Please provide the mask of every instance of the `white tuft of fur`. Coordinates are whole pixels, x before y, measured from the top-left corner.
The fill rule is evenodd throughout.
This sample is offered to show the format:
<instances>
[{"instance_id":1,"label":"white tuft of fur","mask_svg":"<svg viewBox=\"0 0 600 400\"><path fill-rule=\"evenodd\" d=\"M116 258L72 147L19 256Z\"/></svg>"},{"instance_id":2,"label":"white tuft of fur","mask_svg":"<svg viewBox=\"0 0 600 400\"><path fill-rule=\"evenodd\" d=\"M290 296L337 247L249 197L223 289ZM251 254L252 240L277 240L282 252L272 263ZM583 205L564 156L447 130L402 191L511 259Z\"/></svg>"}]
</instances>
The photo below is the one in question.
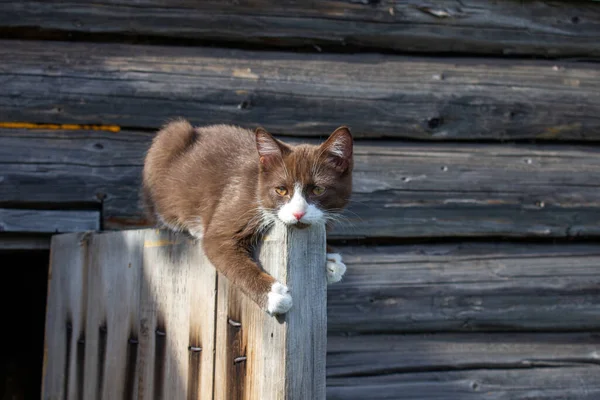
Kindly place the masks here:
<instances>
[{"instance_id":1,"label":"white tuft of fur","mask_svg":"<svg viewBox=\"0 0 600 400\"><path fill-rule=\"evenodd\" d=\"M344 144L339 141L335 141L337 142L334 142L330 149L330 152L339 157L344 157Z\"/></svg>"},{"instance_id":2,"label":"white tuft of fur","mask_svg":"<svg viewBox=\"0 0 600 400\"><path fill-rule=\"evenodd\" d=\"M188 224L189 228L188 229L189 233L194 237L200 239L203 237L204 233L204 228L202 224L202 221L200 217L197 217L193 222Z\"/></svg>"},{"instance_id":3,"label":"white tuft of fur","mask_svg":"<svg viewBox=\"0 0 600 400\"><path fill-rule=\"evenodd\" d=\"M268 313L272 315L277 314L283 314L290 310L292 306L292 298L287 287L279 282L276 282L272 285L271 290L268 294L268 300L267 309Z\"/></svg>"},{"instance_id":4,"label":"white tuft of fur","mask_svg":"<svg viewBox=\"0 0 600 400\"><path fill-rule=\"evenodd\" d=\"M294 193L291 199L284 205L280 208L277 214L278 218L287 225L292 225L300 222L309 225L324 222L324 213L317 207L313 204L309 204L304 197L302 193L303 187L298 183L296 183L294 189ZM304 213L304 216L299 220L293 215L297 213Z\"/></svg>"},{"instance_id":5,"label":"white tuft of fur","mask_svg":"<svg viewBox=\"0 0 600 400\"><path fill-rule=\"evenodd\" d=\"M327 266L326 264L327 271L327 275L328 283L334 283L339 282L342 278L346 271L346 265L342 261L342 256L338 253L327 253Z\"/></svg>"}]
</instances>

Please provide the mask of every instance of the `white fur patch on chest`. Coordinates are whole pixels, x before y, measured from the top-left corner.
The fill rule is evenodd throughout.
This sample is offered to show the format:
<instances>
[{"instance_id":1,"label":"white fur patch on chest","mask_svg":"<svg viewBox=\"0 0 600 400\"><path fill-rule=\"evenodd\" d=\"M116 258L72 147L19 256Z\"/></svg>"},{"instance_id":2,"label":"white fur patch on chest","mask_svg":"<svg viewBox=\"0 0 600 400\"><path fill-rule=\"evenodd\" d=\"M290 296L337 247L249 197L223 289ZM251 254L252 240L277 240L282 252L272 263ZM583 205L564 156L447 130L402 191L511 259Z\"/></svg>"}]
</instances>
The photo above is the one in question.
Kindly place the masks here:
<instances>
[{"instance_id":1,"label":"white fur patch on chest","mask_svg":"<svg viewBox=\"0 0 600 400\"><path fill-rule=\"evenodd\" d=\"M294 192L292 198L284 205L280 208L277 214L279 219L286 224L295 224L299 222L310 225L311 224L324 222L324 215L322 211L313 204L309 204L306 200L303 194L303 187L298 182L294 186Z\"/></svg>"}]
</instances>

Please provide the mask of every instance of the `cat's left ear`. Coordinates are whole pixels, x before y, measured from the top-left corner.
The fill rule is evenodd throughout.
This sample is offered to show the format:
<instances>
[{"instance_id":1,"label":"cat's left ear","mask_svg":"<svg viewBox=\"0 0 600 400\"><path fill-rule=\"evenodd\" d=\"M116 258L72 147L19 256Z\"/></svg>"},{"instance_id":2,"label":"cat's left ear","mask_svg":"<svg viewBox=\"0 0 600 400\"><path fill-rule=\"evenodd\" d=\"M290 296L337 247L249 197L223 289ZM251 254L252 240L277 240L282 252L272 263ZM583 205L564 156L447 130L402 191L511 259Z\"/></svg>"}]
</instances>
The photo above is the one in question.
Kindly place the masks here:
<instances>
[{"instance_id":1,"label":"cat's left ear","mask_svg":"<svg viewBox=\"0 0 600 400\"><path fill-rule=\"evenodd\" d=\"M272 165L275 161L280 161L282 158L289 150L285 145L274 138L264 128L260 127L255 130L256 143L260 162L263 166Z\"/></svg>"},{"instance_id":2,"label":"cat's left ear","mask_svg":"<svg viewBox=\"0 0 600 400\"><path fill-rule=\"evenodd\" d=\"M349 129L347 126L338 127L321 146L322 149L327 152L327 160L334 165L335 169L336 169L343 173L352 165L353 147L353 139Z\"/></svg>"}]
</instances>

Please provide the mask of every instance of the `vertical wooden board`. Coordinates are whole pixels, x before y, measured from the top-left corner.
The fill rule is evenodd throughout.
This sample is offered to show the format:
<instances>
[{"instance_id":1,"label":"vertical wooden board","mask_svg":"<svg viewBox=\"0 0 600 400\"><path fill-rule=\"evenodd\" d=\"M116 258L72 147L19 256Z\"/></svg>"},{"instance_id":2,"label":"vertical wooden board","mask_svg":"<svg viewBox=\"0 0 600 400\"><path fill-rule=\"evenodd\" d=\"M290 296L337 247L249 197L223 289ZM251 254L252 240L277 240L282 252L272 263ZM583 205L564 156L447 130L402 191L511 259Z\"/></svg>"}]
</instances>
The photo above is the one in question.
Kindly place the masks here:
<instances>
[{"instance_id":1,"label":"vertical wooden board","mask_svg":"<svg viewBox=\"0 0 600 400\"><path fill-rule=\"evenodd\" d=\"M99 234L93 236L90 246L88 317L87 331L89 336L86 346L85 391L85 399L132 399L136 397L135 377L137 366L139 327L139 297L141 266L141 243L144 235L139 231L125 231Z\"/></svg>"},{"instance_id":2,"label":"vertical wooden board","mask_svg":"<svg viewBox=\"0 0 600 400\"><path fill-rule=\"evenodd\" d=\"M248 317L245 306L245 296L231 284L223 275L218 274L216 331L215 340L215 359L214 400L240 400L245 399L247 362L247 325Z\"/></svg>"},{"instance_id":3,"label":"vertical wooden board","mask_svg":"<svg viewBox=\"0 0 600 400\"><path fill-rule=\"evenodd\" d=\"M217 355L215 377L215 400L242 400L325 399L326 309L325 231L322 227L315 226L308 229L300 230L276 224L264 239L258 256L264 269L290 288L294 304L291 310L283 317L271 317L234 287L223 277L219 275L217 333L216 337Z\"/></svg>"},{"instance_id":4,"label":"vertical wooden board","mask_svg":"<svg viewBox=\"0 0 600 400\"><path fill-rule=\"evenodd\" d=\"M141 324L140 351L141 367L138 379L140 398L165 399L212 399L212 393L214 357L214 323L216 274L202 251L201 244L186 237L166 231L148 230L144 239L141 309Z\"/></svg>"},{"instance_id":5,"label":"vertical wooden board","mask_svg":"<svg viewBox=\"0 0 600 400\"><path fill-rule=\"evenodd\" d=\"M304 399L325 400L326 392L327 308L326 239L324 227L316 227L310 231L289 230L287 237L287 277L286 281L295 300L295 308L287 318L286 367L285 371L286 383L286 399ZM263 253L261 259L269 271L277 269L286 264L286 260L274 259ZM276 241L267 244L271 246L278 246ZM274 264L267 264L267 260L274 261Z\"/></svg>"},{"instance_id":6,"label":"vertical wooden board","mask_svg":"<svg viewBox=\"0 0 600 400\"><path fill-rule=\"evenodd\" d=\"M46 318L42 387L42 399L77 399L81 398L83 379L83 367L86 317L87 267L86 259L89 235L84 233L56 235L52 237L51 249Z\"/></svg>"}]
</instances>

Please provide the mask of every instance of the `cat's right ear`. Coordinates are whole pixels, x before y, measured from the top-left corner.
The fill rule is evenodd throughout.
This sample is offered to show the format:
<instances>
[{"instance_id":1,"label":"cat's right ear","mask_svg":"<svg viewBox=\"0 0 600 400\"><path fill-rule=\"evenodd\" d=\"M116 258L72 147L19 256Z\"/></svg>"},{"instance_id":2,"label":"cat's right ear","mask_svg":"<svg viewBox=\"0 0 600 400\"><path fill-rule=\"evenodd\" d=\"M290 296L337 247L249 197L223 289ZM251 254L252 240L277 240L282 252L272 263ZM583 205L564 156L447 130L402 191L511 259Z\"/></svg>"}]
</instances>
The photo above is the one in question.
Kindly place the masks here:
<instances>
[{"instance_id":1,"label":"cat's right ear","mask_svg":"<svg viewBox=\"0 0 600 400\"><path fill-rule=\"evenodd\" d=\"M273 138L271 134L267 132L264 128L260 127L255 130L255 132L257 149L259 154L259 161L264 166L272 165L274 162L282 159L283 154L286 150L277 140Z\"/></svg>"},{"instance_id":2,"label":"cat's right ear","mask_svg":"<svg viewBox=\"0 0 600 400\"><path fill-rule=\"evenodd\" d=\"M351 134L349 128L345 126L341 126L335 130L321 146L321 148L325 150L327 155L327 161L335 167L339 172L346 172L352 164L353 148L353 139Z\"/></svg>"}]
</instances>

